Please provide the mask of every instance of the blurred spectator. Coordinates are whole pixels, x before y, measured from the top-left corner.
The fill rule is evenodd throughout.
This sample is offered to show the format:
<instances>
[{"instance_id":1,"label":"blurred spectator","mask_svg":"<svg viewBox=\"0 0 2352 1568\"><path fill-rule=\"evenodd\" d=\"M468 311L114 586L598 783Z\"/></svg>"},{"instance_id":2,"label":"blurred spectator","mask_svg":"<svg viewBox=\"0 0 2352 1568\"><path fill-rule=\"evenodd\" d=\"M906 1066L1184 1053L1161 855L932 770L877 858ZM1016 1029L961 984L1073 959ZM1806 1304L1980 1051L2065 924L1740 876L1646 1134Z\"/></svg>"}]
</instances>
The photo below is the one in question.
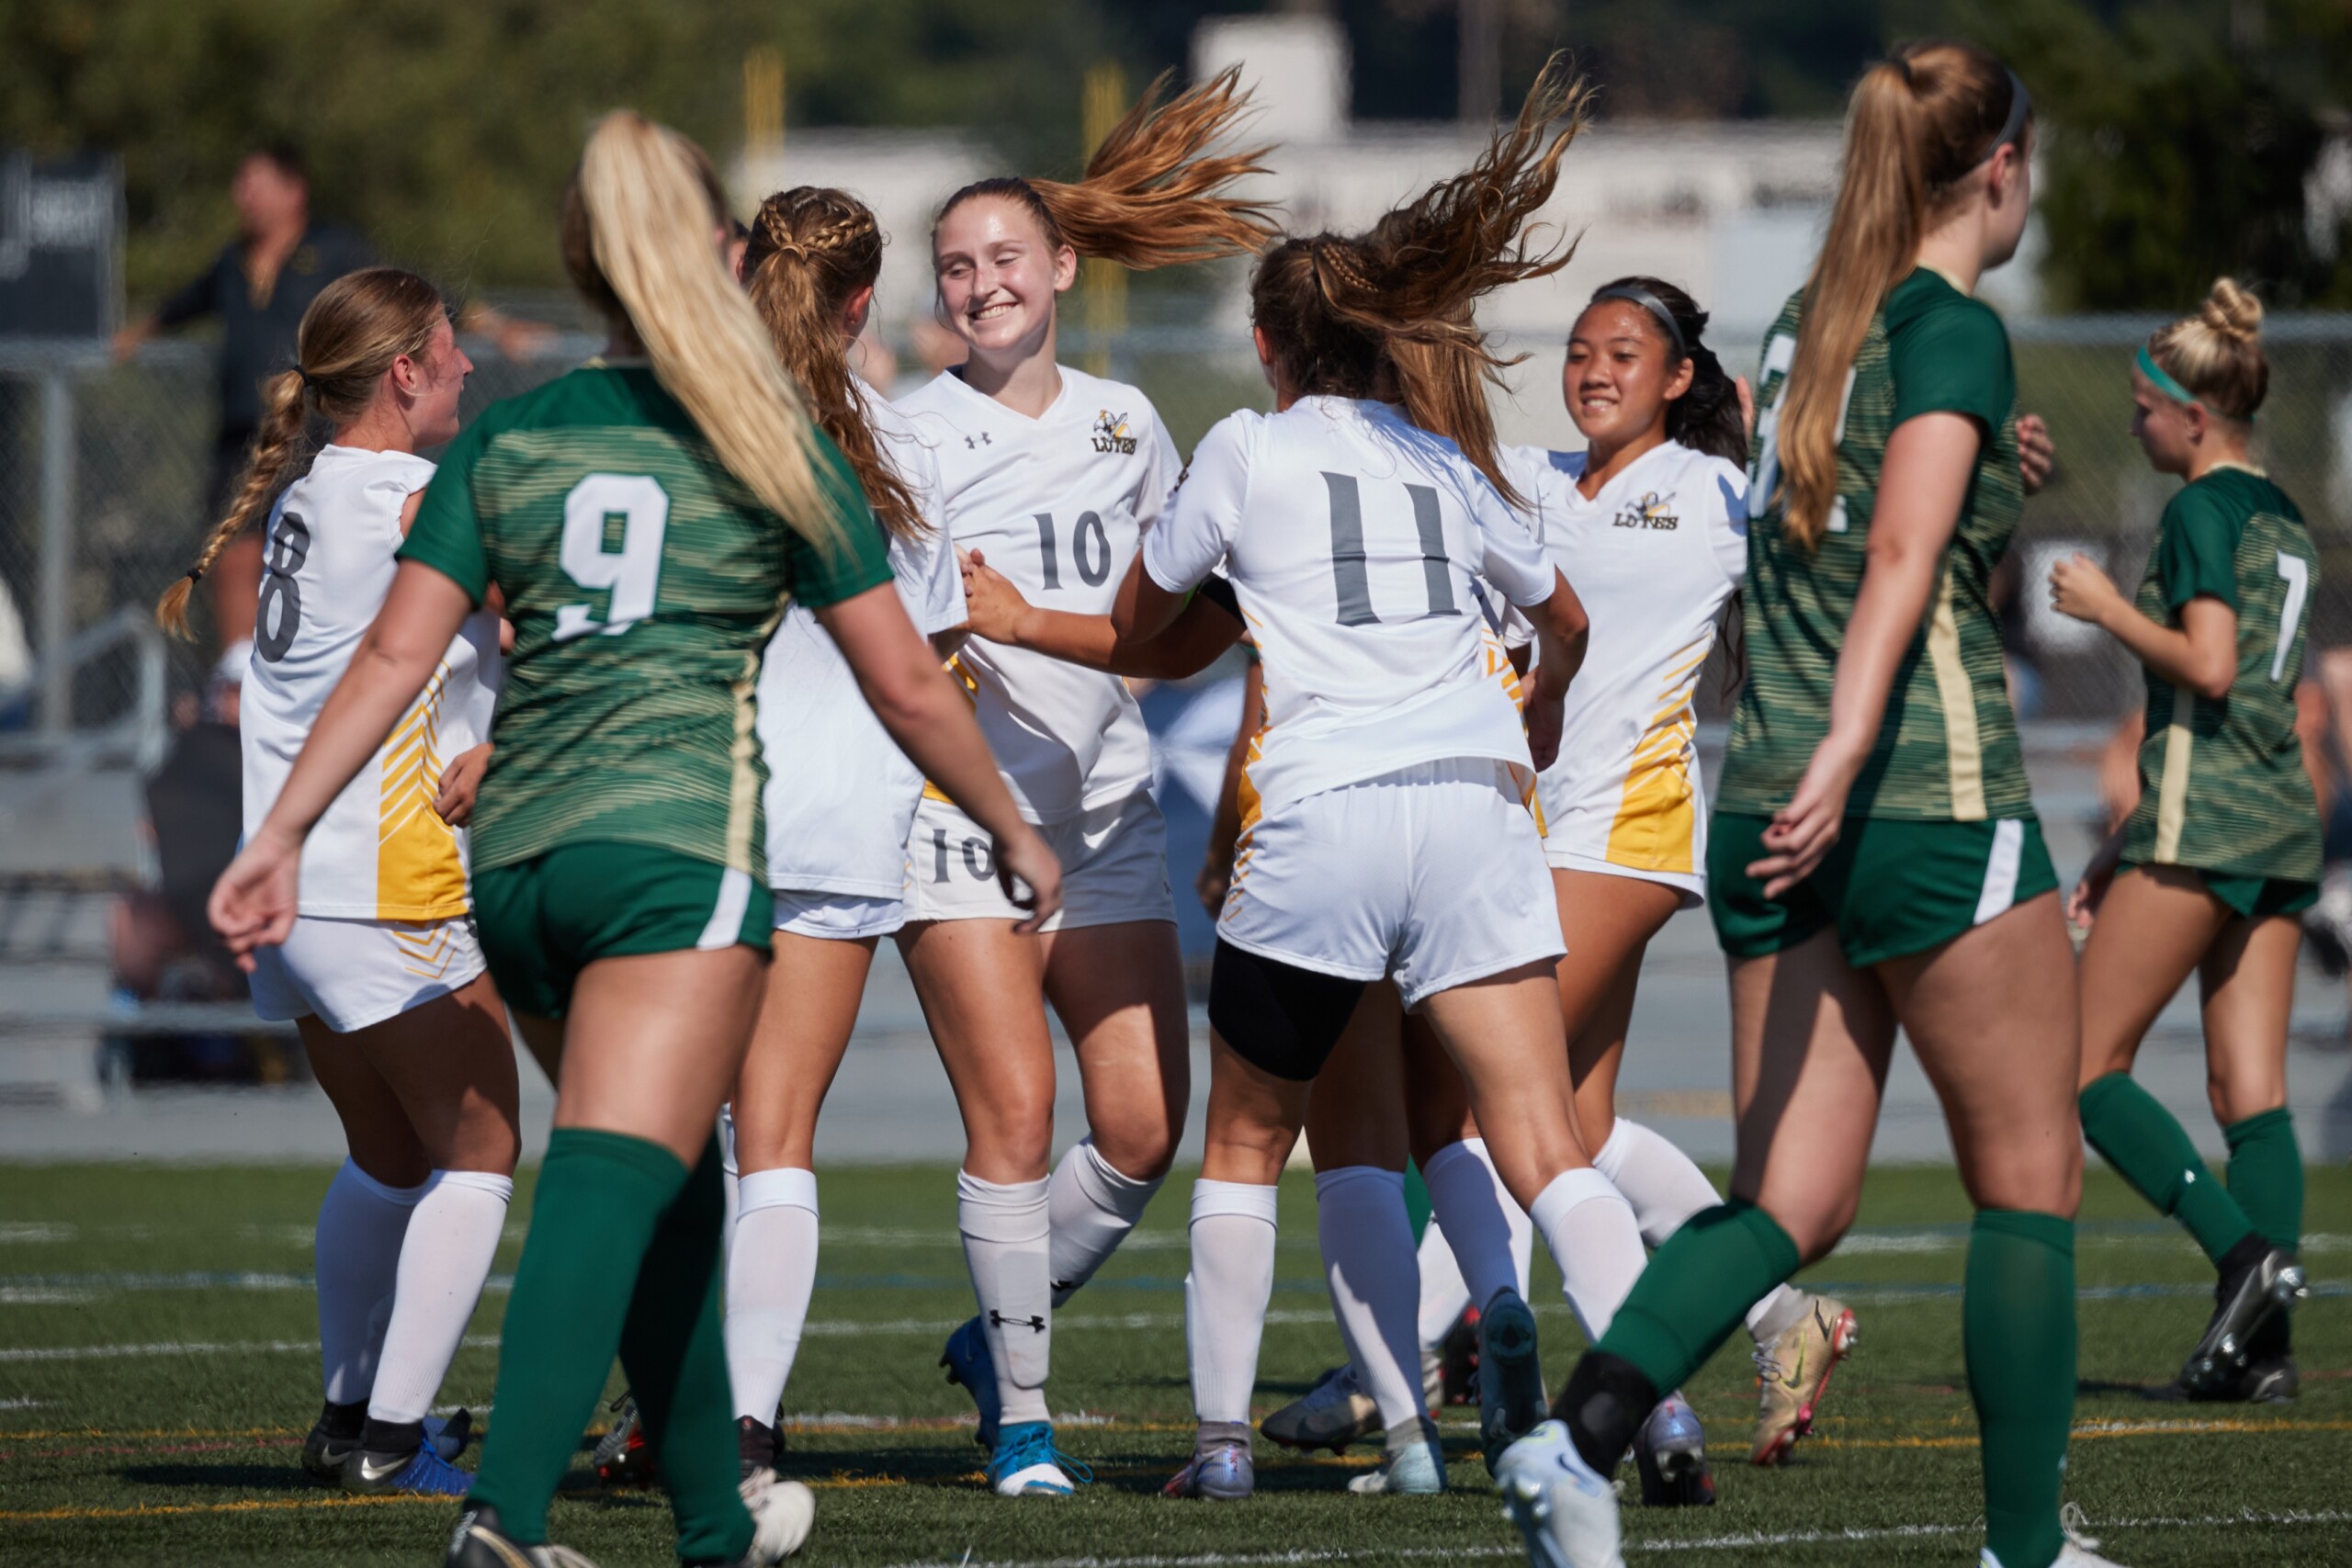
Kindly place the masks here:
<instances>
[{"instance_id":1,"label":"blurred spectator","mask_svg":"<svg viewBox=\"0 0 2352 1568\"><path fill-rule=\"evenodd\" d=\"M300 321L314 298L334 279L376 263L375 252L357 232L312 220L307 175L300 154L288 145L273 144L250 151L239 164L231 190L240 232L205 272L165 299L153 315L122 328L114 340L115 357L124 360L155 333L208 316L219 316L224 329L219 372L220 415L206 499L206 522L220 517L243 476L249 446L261 417L261 385L268 377L293 365ZM262 561L260 529L253 529L227 547L207 579L219 644L224 650L252 637Z\"/></svg>"},{"instance_id":2,"label":"blurred spectator","mask_svg":"<svg viewBox=\"0 0 2352 1568\"><path fill-rule=\"evenodd\" d=\"M242 829L242 769L238 699L252 645L243 642L219 659L199 698L189 698L175 716L176 732L167 758L144 786L148 818L142 828L152 841L158 868L157 886L119 898L110 916L110 934L116 986L133 999L182 1001L235 999L247 994L243 976L212 931L204 908L213 885L235 853Z\"/></svg>"}]
</instances>

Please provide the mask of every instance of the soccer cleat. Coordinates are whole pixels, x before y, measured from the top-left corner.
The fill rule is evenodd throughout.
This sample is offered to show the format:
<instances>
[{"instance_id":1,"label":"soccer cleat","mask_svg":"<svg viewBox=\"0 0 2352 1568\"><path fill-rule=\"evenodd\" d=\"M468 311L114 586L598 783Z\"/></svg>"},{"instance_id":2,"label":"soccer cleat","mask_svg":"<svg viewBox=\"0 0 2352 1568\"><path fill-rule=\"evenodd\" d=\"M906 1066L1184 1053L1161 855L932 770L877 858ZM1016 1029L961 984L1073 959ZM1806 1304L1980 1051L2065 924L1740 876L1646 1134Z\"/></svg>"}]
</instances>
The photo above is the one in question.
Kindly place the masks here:
<instances>
[{"instance_id":1,"label":"soccer cleat","mask_svg":"<svg viewBox=\"0 0 2352 1568\"><path fill-rule=\"evenodd\" d=\"M1034 1421L1004 1426L999 1432L987 1469L989 1484L996 1495L1008 1497L1029 1496L1069 1497L1074 1490L1073 1472L1078 1483L1092 1479L1088 1469L1057 1449L1050 1422Z\"/></svg>"},{"instance_id":2,"label":"soccer cleat","mask_svg":"<svg viewBox=\"0 0 2352 1568\"><path fill-rule=\"evenodd\" d=\"M783 1440L776 1428L750 1416L740 1416L737 1421L739 1442L741 1476L746 1483L759 1471L773 1472L776 1459L783 1448Z\"/></svg>"},{"instance_id":3,"label":"soccer cleat","mask_svg":"<svg viewBox=\"0 0 2352 1568\"><path fill-rule=\"evenodd\" d=\"M738 1489L754 1522L754 1540L736 1568L765 1568L794 1554L807 1540L813 1527L814 1499L810 1488L797 1481L779 1480L771 1470L761 1468L744 1476Z\"/></svg>"},{"instance_id":4,"label":"soccer cleat","mask_svg":"<svg viewBox=\"0 0 2352 1568\"><path fill-rule=\"evenodd\" d=\"M1759 1410L1750 1454L1752 1464L1770 1467L1783 1462L1798 1439L1810 1433L1818 1404L1825 1394L1836 1365L1852 1351L1860 1337L1854 1314L1843 1303L1823 1296L1813 1296L1801 1318L1768 1345L1758 1345L1754 1355L1758 1382Z\"/></svg>"},{"instance_id":5,"label":"soccer cleat","mask_svg":"<svg viewBox=\"0 0 2352 1568\"><path fill-rule=\"evenodd\" d=\"M615 1424L597 1443L591 1460L599 1481L615 1487L646 1487L654 1483L659 1474L632 1396L626 1392L607 1407L616 1413Z\"/></svg>"},{"instance_id":6,"label":"soccer cleat","mask_svg":"<svg viewBox=\"0 0 2352 1568\"><path fill-rule=\"evenodd\" d=\"M466 1509L461 1515L445 1554L445 1568L597 1568L589 1558L569 1548L550 1543L526 1545L508 1538L500 1528L496 1510L485 1505Z\"/></svg>"},{"instance_id":7,"label":"soccer cleat","mask_svg":"<svg viewBox=\"0 0 2352 1568\"><path fill-rule=\"evenodd\" d=\"M1248 1444L1238 1441L1219 1441L1196 1450L1191 1461L1163 1487L1163 1495L1173 1498L1194 1498L1223 1502L1245 1500L1254 1493L1254 1464Z\"/></svg>"},{"instance_id":8,"label":"soccer cleat","mask_svg":"<svg viewBox=\"0 0 2352 1568\"><path fill-rule=\"evenodd\" d=\"M1679 1392L1668 1395L1650 1413L1636 1436L1634 1450L1645 1506L1711 1506L1717 1500L1705 1452L1702 1427L1693 1411Z\"/></svg>"},{"instance_id":9,"label":"soccer cleat","mask_svg":"<svg viewBox=\"0 0 2352 1568\"><path fill-rule=\"evenodd\" d=\"M324 1413L306 1438L300 1458L303 1470L322 1480L340 1483L349 1456L359 1448L365 1429L344 1438L328 1432ZM470 1443L473 1421L468 1410L460 1409L447 1419L428 1416L421 1422L427 1445L443 1460L455 1461Z\"/></svg>"},{"instance_id":10,"label":"soccer cleat","mask_svg":"<svg viewBox=\"0 0 2352 1568\"><path fill-rule=\"evenodd\" d=\"M1360 1388L1352 1365L1345 1364L1324 1372L1307 1394L1267 1416L1260 1426L1261 1433L1277 1445L1304 1451L1327 1449L1336 1455L1384 1428L1376 1403Z\"/></svg>"},{"instance_id":11,"label":"soccer cleat","mask_svg":"<svg viewBox=\"0 0 2352 1568\"><path fill-rule=\"evenodd\" d=\"M1594 1472L1577 1451L1563 1423L1549 1419L1504 1451L1493 1469L1497 1486L1505 1502L1506 1516L1520 1530L1532 1568L1623 1568L1617 1499L1611 1481Z\"/></svg>"},{"instance_id":12,"label":"soccer cleat","mask_svg":"<svg viewBox=\"0 0 2352 1568\"><path fill-rule=\"evenodd\" d=\"M1483 1454L1491 1474L1502 1452L1545 1420L1546 1407L1534 1320L1531 1310L1514 1289L1499 1290L1486 1307L1480 1320L1479 1376L1480 1431Z\"/></svg>"},{"instance_id":13,"label":"soccer cleat","mask_svg":"<svg viewBox=\"0 0 2352 1568\"><path fill-rule=\"evenodd\" d=\"M404 1494L433 1496L464 1497L469 1490L474 1477L441 1457L430 1440L406 1454L379 1454L360 1447L350 1452L340 1478L344 1491L363 1495Z\"/></svg>"},{"instance_id":14,"label":"soccer cleat","mask_svg":"<svg viewBox=\"0 0 2352 1568\"><path fill-rule=\"evenodd\" d=\"M2061 1506L2060 1520L2064 1542L2058 1556L2052 1562L2051 1568L2122 1568L2111 1560L2096 1554L2100 1542L2086 1533L2087 1521L2079 1505L2069 1502ZM1999 1560L1988 1546L1980 1551L1980 1568L2004 1568Z\"/></svg>"},{"instance_id":15,"label":"soccer cleat","mask_svg":"<svg viewBox=\"0 0 2352 1568\"><path fill-rule=\"evenodd\" d=\"M2178 1382L2192 1399L2207 1398L2234 1384L2245 1371L2253 1337L2295 1301L2308 1294L2303 1270L2290 1253L2270 1247L2256 1260L2222 1279L2216 1286L2216 1310L2183 1368Z\"/></svg>"},{"instance_id":16,"label":"soccer cleat","mask_svg":"<svg viewBox=\"0 0 2352 1568\"><path fill-rule=\"evenodd\" d=\"M459 1458L471 1442L473 1432L473 1419L469 1410L461 1408L447 1418L426 1416L422 1423L427 1443L442 1459L453 1461Z\"/></svg>"},{"instance_id":17,"label":"soccer cleat","mask_svg":"<svg viewBox=\"0 0 2352 1568\"><path fill-rule=\"evenodd\" d=\"M976 1315L949 1336L938 1365L947 1370L947 1382L964 1386L977 1405L979 1418L975 1440L985 1449L993 1450L998 1444L1001 1408L991 1356L981 1319Z\"/></svg>"},{"instance_id":18,"label":"soccer cleat","mask_svg":"<svg viewBox=\"0 0 2352 1568\"><path fill-rule=\"evenodd\" d=\"M1445 1472L1442 1450L1432 1424L1424 1422L1421 1439L1403 1448L1388 1450L1378 1469L1350 1480L1347 1490L1355 1495L1429 1495L1445 1491Z\"/></svg>"}]
</instances>

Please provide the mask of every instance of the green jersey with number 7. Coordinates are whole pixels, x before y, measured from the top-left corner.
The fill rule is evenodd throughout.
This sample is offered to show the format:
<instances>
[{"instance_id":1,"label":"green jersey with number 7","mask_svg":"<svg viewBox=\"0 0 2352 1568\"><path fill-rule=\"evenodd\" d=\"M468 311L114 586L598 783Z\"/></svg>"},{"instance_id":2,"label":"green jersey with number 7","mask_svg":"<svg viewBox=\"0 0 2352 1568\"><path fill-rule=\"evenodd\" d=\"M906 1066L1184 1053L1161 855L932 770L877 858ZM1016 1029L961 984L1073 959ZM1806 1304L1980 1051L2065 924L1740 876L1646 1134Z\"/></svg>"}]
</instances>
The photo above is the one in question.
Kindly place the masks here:
<instances>
[{"instance_id":1,"label":"green jersey with number 7","mask_svg":"<svg viewBox=\"0 0 2352 1568\"><path fill-rule=\"evenodd\" d=\"M616 840L653 846L764 877L762 793L767 777L753 724L760 654L787 601L820 609L892 581L884 535L856 498L847 547L830 558L793 531L729 472L684 410L643 363L594 363L488 410L447 449L400 556L445 573L479 604L494 583L516 633L472 828L473 868L516 864L562 844ZM820 433L820 479L842 497L860 497L852 469Z\"/></svg>"}]
</instances>

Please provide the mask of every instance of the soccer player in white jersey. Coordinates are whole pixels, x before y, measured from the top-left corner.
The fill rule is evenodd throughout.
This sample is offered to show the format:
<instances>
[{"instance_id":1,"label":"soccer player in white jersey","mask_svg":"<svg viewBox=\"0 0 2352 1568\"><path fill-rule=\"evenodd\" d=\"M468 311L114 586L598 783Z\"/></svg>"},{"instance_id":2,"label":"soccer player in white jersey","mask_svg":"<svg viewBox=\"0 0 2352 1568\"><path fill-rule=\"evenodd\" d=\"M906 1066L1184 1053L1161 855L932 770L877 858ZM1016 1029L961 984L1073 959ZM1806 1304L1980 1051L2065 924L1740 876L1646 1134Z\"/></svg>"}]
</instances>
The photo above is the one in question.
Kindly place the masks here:
<instances>
[{"instance_id":1,"label":"soccer player in white jersey","mask_svg":"<svg viewBox=\"0 0 2352 1568\"><path fill-rule=\"evenodd\" d=\"M1551 193L1585 99L1555 60L1519 115L1470 171L1389 214L1363 236L1288 240L1261 261L1250 288L1256 340L1278 412L1233 414L1204 436L1173 509L1124 582L1112 618L1122 636L1148 637L1171 623L1195 588L1224 565L1264 661L1269 726L1247 770L1260 809L1246 829L1222 917L1211 994L1213 1084L1203 1174L1193 1196L1186 1314L1199 1434L1170 1495L1238 1500L1255 1489L1247 1415L1274 1260L1275 1182L1304 1118L1309 1089L1371 982L1389 977L1461 1067L1507 1185L1535 1219L1588 1325L1605 1324L1643 1265L1634 1214L1582 1151L1552 968L1562 944L1527 791L1557 746L1559 705L1582 653L1586 620L1575 594L1510 510L1481 380L1495 361L1470 321L1476 298L1503 283L1555 271L1566 258L1524 249L1523 229ZM1488 1342L1500 1392L1490 1442L1530 1429L1544 1413L1532 1315L1514 1289L1494 1298ZM1477 610L1488 592L1528 612L1544 653L1525 734L1504 651Z\"/></svg>"},{"instance_id":2,"label":"soccer player in white jersey","mask_svg":"<svg viewBox=\"0 0 2352 1568\"><path fill-rule=\"evenodd\" d=\"M457 764L486 742L502 670L496 610L473 614L379 750L326 810L301 852L298 917L285 944L256 953L251 991L261 1018L296 1022L311 1066L344 1125L350 1155L330 1185L317 1220L315 1269L326 1404L302 1450L304 1468L355 1491L463 1495L472 1477L448 1462L463 1449L468 1425L427 1416L480 1294L503 1227L518 1149L516 1071L505 1018L469 919L463 823L480 766ZM191 570L157 607L165 626L183 632L187 594L227 542L266 512L266 562L251 666L243 687L243 823L249 836L270 809L319 713L389 592L400 547L435 466L415 454L454 436L469 362L455 341L443 299L426 280L395 268L368 268L331 284L303 316L296 365L267 386L267 412L247 481ZM312 456L303 434L313 415L334 425L329 442Z\"/></svg>"},{"instance_id":3,"label":"soccer player in white jersey","mask_svg":"<svg viewBox=\"0 0 2352 1568\"><path fill-rule=\"evenodd\" d=\"M974 638L955 661L1009 786L1064 863L1064 907L1037 937L1022 934L990 862L989 837L951 804L926 791L910 844L913 889L900 944L962 1109L968 1147L958 1182L958 1221L980 1314L952 1336L943 1361L978 1404L992 1488L1003 1495L1066 1495L1072 1483L1056 1451L1044 1393L1053 1310L1082 1285L1133 1226L1173 1159L1188 1098L1188 1028L1159 813L1151 799L1148 740L1134 698L1115 675ZM1181 468L1172 443L1141 392L1056 363L1056 297L1072 284L1080 254L1145 268L1254 250L1269 226L1251 206L1223 192L1255 167L1255 154L1205 155L1247 106L1231 72L1162 105L1157 88L1106 138L1080 183L986 179L950 197L932 234L940 314L967 347L967 359L898 405L938 457L948 532L958 549L978 550L1039 603L1100 616L1147 532L1159 521ZM1091 1135L1051 1166L1055 1066L1044 1005L1049 999L1069 1033L1080 1069Z\"/></svg>"},{"instance_id":4,"label":"soccer player in white jersey","mask_svg":"<svg viewBox=\"0 0 2352 1568\"><path fill-rule=\"evenodd\" d=\"M907 837L924 782L872 714L846 661L807 608L792 605L769 645L759 686L759 730L770 769L765 798L770 882L775 895L775 949L764 1000L731 1108L739 1201L728 1260L725 1332L744 1473L772 1466L779 1445L774 1423L804 1327L817 1266L819 1210L811 1149L818 1114L851 1037L876 941L906 921ZM944 658L961 644L964 604L957 565L943 525L937 453L914 436L910 422L852 373L846 356L871 310L885 240L871 209L845 191L803 186L768 197L752 223L742 264L744 283L820 423L849 459L888 536L896 587L914 625Z\"/></svg>"}]
</instances>

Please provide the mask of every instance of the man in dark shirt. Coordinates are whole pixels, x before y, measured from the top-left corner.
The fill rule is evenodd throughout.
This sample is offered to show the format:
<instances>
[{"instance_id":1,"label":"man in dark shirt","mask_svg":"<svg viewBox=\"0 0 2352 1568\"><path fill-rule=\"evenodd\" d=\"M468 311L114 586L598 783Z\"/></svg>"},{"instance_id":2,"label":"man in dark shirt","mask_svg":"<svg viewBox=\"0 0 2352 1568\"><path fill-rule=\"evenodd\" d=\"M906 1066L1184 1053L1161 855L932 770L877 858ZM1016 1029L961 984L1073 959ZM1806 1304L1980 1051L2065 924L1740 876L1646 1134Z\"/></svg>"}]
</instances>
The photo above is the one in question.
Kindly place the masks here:
<instances>
[{"instance_id":1,"label":"man in dark shirt","mask_svg":"<svg viewBox=\"0 0 2352 1568\"><path fill-rule=\"evenodd\" d=\"M231 190L241 232L206 271L164 300L153 316L122 329L114 342L117 359L127 358L153 333L209 314L220 317L225 329L220 365L220 415L208 495L208 521L225 513L244 471L247 452L261 418L262 383L294 363L299 327L305 310L329 283L378 260L365 239L350 230L317 223L311 218L307 178L298 153L275 144L250 152L240 164ZM223 553L207 577L220 646L224 649L252 635L261 568L260 531L250 530Z\"/></svg>"}]
</instances>

